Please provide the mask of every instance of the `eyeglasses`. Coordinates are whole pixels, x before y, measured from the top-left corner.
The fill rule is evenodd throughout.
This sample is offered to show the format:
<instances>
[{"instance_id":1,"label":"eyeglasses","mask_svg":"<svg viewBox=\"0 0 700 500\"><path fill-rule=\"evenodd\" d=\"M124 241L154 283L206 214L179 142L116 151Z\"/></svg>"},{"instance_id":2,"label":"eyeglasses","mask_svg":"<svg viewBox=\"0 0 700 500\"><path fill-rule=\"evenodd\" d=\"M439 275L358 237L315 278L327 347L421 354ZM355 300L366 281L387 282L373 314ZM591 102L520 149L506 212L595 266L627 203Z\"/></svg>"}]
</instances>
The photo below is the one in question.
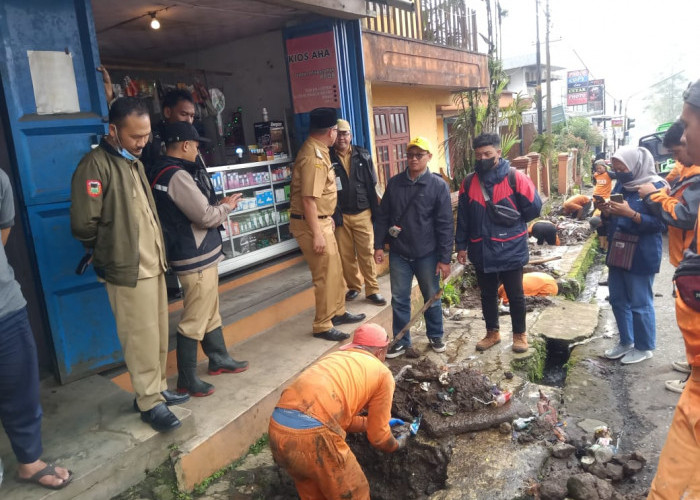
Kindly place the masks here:
<instances>
[{"instance_id":1,"label":"eyeglasses","mask_svg":"<svg viewBox=\"0 0 700 500\"><path fill-rule=\"evenodd\" d=\"M421 159L429 153L406 153L407 160L408 159Z\"/></svg>"},{"instance_id":2,"label":"eyeglasses","mask_svg":"<svg viewBox=\"0 0 700 500\"><path fill-rule=\"evenodd\" d=\"M338 136L343 137L345 137L350 135L350 132L348 131L338 131Z\"/></svg>"}]
</instances>

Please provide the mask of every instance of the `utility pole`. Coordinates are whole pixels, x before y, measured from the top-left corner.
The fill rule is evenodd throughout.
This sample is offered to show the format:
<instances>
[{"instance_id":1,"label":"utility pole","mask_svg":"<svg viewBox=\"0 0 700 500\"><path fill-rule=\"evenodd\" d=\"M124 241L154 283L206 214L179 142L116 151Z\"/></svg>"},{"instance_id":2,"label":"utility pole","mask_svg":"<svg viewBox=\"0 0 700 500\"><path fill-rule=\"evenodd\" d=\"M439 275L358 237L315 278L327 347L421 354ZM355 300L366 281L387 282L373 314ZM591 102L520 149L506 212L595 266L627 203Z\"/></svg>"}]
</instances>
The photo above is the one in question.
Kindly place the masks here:
<instances>
[{"instance_id":1,"label":"utility pole","mask_svg":"<svg viewBox=\"0 0 700 500\"><path fill-rule=\"evenodd\" d=\"M545 12L546 16L546 70L547 74L546 87L547 110L546 119L546 130L550 135L552 132L552 111L551 88L551 74L550 51L550 19L549 0L546 0Z\"/></svg>"},{"instance_id":2,"label":"utility pole","mask_svg":"<svg viewBox=\"0 0 700 500\"><path fill-rule=\"evenodd\" d=\"M540 44L539 21L539 0L535 0L536 8L536 28L537 32L536 43L536 57L537 75L536 98L538 129L538 134L542 134L543 130L542 103L542 90L541 86L542 82L541 73L541 61Z\"/></svg>"}]
</instances>

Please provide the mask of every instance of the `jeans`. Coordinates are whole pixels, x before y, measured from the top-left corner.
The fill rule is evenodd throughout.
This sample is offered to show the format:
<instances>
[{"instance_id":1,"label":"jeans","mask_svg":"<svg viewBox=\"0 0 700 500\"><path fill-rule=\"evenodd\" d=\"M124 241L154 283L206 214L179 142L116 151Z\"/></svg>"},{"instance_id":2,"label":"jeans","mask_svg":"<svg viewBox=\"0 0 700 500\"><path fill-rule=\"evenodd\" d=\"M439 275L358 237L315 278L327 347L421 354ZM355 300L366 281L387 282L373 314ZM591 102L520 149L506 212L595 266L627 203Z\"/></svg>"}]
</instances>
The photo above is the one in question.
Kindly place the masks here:
<instances>
[{"instance_id":1,"label":"jeans","mask_svg":"<svg viewBox=\"0 0 700 500\"><path fill-rule=\"evenodd\" d=\"M616 267L610 267L608 280L609 294L609 301L616 320L620 336L620 344L625 345L634 344L637 350L651 350L655 349L656 332L655 327L655 312L653 304L653 293L652 286L656 274L635 274Z\"/></svg>"},{"instance_id":2,"label":"jeans","mask_svg":"<svg viewBox=\"0 0 700 500\"><path fill-rule=\"evenodd\" d=\"M526 311L523 287L523 267L512 270L490 273L485 273L477 269L476 274L481 293L482 310L487 330L499 330L498 294L499 285L503 283L506 294L508 298L513 334L521 334L526 332Z\"/></svg>"},{"instance_id":3,"label":"jeans","mask_svg":"<svg viewBox=\"0 0 700 500\"><path fill-rule=\"evenodd\" d=\"M25 307L0 319L0 421L10 441L14 453L19 463L28 464L38 460L42 454L41 433L42 410L39 399L39 377L36 347Z\"/></svg>"},{"instance_id":4,"label":"jeans","mask_svg":"<svg viewBox=\"0 0 700 500\"><path fill-rule=\"evenodd\" d=\"M416 277L425 303L439 291L439 276L435 274L438 260L434 253L418 259L407 259L393 252L390 257L390 279L392 299L393 323L393 335L396 336L409 321L411 316L411 288L413 276ZM441 301L437 299L425 312L426 332L429 339L441 339L443 335L443 325ZM411 345L410 329L398 343L407 347Z\"/></svg>"}]
</instances>

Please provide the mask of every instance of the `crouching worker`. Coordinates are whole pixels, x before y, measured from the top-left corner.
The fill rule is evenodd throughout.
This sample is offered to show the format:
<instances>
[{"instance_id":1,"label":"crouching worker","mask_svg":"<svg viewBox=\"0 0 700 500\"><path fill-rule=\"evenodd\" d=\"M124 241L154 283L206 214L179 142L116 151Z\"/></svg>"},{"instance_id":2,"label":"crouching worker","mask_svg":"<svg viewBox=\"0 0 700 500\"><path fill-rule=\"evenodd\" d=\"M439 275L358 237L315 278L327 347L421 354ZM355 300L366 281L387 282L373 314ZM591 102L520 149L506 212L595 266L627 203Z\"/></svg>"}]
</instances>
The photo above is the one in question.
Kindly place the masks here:
<instances>
[{"instance_id":1,"label":"crouching worker","mask_svg":"<svg viewBox=\"0 0 700 500\"><path fill-rule=\"evenodd\" d=\"M558 294L558 286L557 281L553 277L546 273L540 272L532 272L523 274L523 292L525 297L536 296L553 296ZM504 285L500 285L498 291L498 295L504 304L508 304L508 299Z\"/></svg>"},{"instance_id":2,"label":"crouching worker","mask_svg":"<svg viewBox=\"0 0 700 500\"><path fill-rule=\"evenodd\" d=\"M529 235L537 240L537 245L542 245L546 243L553 246L559 246L561 243L557 230L558 229L556 225L550 221L546 220L539 220L529 224L528 231Z\"/></svg>"},{"instance_id":3,"label":"crouching worker","mask_svg":"<svg viewBox=\"0 0 700 500\"><path fill-rule=\"evenodd\" d=\"M579 194L566 199L562 207L562 210L565 215L581 220L587 217L592 205L592 199L585 195Z\"/></svg>"},{"instance_id":4,"label":"crouching worker","mask_svg":"<svg viewBox=\"0 0 700 500\"><path fill-rule=\"evenodd\" d=\"M269 429L270 445L275 462L292 476L301 499L333 499L350 498L360 500L370 499L369 484L360 466L345 440L346 432L366 432L369 442L378 449L390 453L406 445L406 436L395 439L390 429L391 407L395 384L392 374L383 363L389 341L387 331L375 324L364 324L354 331L353 341L309 367L283 392L270 420ZM357 414L367 408L367 417Z\"/></svg>"},{"instance_id":5,"label":"crouching worker","mask_svg":"<svg viewBox=\"0 0 700 500\"><path fill-rule=\"evenodd\" d=\"M236 208L240 195L233 195L218 202L206 170L196 162L199 144L209 141L199 135L194 126L187 122L165 124L162 137L166 147L166 155L160 157L149 171L149 179L163 229L168 263L181 282L184 293L184 308L177 330L177 356L178 372L177 391L200 397L213 394L214 386L196 377L198 343L209 358L209 374L236 373L247 369L249 363L232 359L227 350L222 331L222 320L219 310L218 279L218 263L223 259L222 240L218 227L227 219L228 213Z\"/></svg>"}]
</instances>

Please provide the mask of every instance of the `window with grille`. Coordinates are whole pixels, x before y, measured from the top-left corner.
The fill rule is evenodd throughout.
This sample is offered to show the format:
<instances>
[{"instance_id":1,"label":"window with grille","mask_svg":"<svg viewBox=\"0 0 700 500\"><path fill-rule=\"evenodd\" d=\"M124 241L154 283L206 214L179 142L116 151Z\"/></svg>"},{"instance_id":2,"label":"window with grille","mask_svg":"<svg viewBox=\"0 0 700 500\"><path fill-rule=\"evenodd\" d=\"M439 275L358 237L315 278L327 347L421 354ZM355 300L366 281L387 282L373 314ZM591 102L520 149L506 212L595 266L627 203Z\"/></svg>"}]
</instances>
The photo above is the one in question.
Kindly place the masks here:
<instances>
[{"instance_id":1,"label":"window with grille","mask_svg":"<svg viewBox=\"0 0 700 500\"><path fill-rule=\"evenodd\" d=\"M405 170L407 166L406 147L410 139L408 120L408 107L376 107L373 108L376 151L376 163L379 182L385 186L388 180L394 175Z\"/></svg>"}]
</instances>

